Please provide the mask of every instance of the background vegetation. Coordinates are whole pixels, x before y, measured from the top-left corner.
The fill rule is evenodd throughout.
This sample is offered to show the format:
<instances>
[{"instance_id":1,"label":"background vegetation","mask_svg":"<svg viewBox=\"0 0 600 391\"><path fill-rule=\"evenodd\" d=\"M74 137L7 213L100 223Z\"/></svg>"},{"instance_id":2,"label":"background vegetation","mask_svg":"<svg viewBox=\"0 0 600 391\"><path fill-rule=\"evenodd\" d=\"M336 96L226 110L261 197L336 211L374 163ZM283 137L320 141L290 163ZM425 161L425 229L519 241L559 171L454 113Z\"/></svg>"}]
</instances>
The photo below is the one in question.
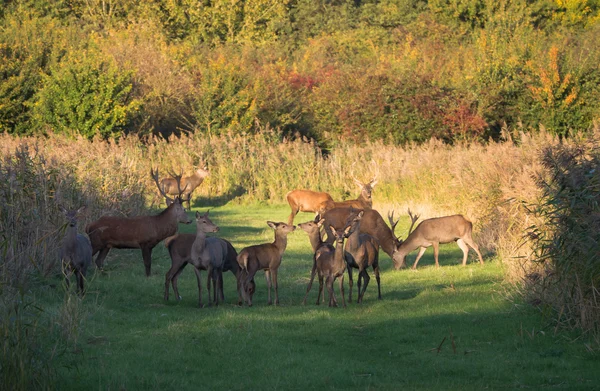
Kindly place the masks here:
<instances>
[{"instance_id":1,"label":"background vegetation","mask_svg":"<svg viewBox=\"0 0 600 391\"><path fill-rule=\"evenodd\" d=\"M599 68L600 4L597 0L490 1L486 0L366 0L303 0L133 1L65 0L50 2L35 0L4 0L0 21L0 131L19 134L41 134L48 131L106 138L132 132L141 135L189 132L201 135L256 132L255 119L288 136L307 135L323 146L331 146L339 140L382 140L395 143L423 142L434 136L445 141L498 139L503 125L528 131L543 125L550 133L562 136L588 130L599 116L600 76Z\"/></svg>"}]
</instances>

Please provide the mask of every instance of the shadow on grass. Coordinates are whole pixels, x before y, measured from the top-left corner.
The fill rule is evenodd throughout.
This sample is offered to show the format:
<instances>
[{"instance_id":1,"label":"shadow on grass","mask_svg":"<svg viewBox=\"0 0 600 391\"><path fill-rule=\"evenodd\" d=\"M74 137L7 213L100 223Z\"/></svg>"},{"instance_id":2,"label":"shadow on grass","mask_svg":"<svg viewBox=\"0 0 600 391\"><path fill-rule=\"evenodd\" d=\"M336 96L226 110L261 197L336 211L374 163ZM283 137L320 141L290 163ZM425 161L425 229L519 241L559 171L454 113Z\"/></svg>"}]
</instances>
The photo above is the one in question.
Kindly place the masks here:
<instances>
[{"instance_id":1,"label":"shadow on grass","mask_svg":"<svg viewBox=\"0 0 600 391\"><path fill-rule=\"evenodd\" d=\"M212 197L200 196L196 198L193 201L192 207L196 208L213 207L218 207L226 205L229 202L245 194L248 190L239 185L227 191L228 192L217 197Z\"/></svg>"}]
</instances>

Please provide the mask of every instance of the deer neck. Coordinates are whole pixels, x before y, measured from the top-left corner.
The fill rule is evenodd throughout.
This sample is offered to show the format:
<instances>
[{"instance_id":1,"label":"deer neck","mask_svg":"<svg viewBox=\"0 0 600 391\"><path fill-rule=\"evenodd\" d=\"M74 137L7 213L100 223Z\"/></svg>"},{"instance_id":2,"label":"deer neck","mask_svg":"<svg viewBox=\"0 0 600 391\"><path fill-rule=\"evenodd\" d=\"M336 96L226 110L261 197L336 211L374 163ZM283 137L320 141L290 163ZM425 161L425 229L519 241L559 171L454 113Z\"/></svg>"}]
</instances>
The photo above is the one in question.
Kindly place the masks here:
<instances>
[{"instance_id":1,"label":"deer neck","mask_svg":"<svg viewBox=\"0 0 600 391\"><path fill-rule=\"evenodd\" d=\"M64 245L67 248L71 249L75 247L77 242L77 231L76 227L74 227L68 226L66 232L65 236Z\"/></svg>"},{"instance_id":2,"label":"deer neck","mask_svg":"<svg viewBox=\"0 0 600 391\"><path fill-rule=\"evenodd\" d=\"M319 230L316 230L316 231L310 234L309 237L310 242L314 252L315 251L323 244Z\"/></svg>"},{"instance_id":3,"label":"deer neck","mask_svg":"<svg viewBox=\"0 0 600 391\"><path fill-rule=\"evenodd\" d=\"M287 235L285 234L276 234L275 237L275 241L273 242L274 246L278 249L280 254L283 254L286 248L287 244Z\"/></svg>"},{"instance_id":4,"label":"deer neck","mask_svg":"<svg viewBox=\"0 0 600 391\"><path fill-rule=\"evenodd\" d=\"M172 236L177 232L178 228L178 222L175 210L172 205L163 210L159 215L153 216L156 223L157 231L165 237Z\"/></svg>"},{"instance_id":5,"label":"deer neck","mask_svg":"<svg viewBox=\"0 0 600 391\"><path fill-rule=\"evenodd\" d=\"M193 246L198 249L203 249L205 246L207 236L206 232L203 231L199 229L197 229L196 236Z\"/></svg>"},{"instance_id":6,"label":"deer neck","mask_svg":"<svg viewBox=\"0 0 600 391\"><path fill-rule=\"evenodd\" d=\"M419 239L416 234L415 236L414 234L414 230L400 246L399 250L403 254L407 254L421 246Z\"/></svg>"},{"instance_id":7,"label":"deer neck","mask_svg":"<svg viewBox=\"0 0 600 391\"><path fill-rule=\"evenodd\" d=\"M341 265L345 264L344 253L344 244L343 242L339 242L336 240L334 256L334 264L337 265ZM346 248L348 245L348 241L346 241Z\"/></svg>"},{"instance_id":8,"label":"deer neck","mask_svg":"<svg viewBox=\"0 0 600 391\"><path fill-rule=\"evenodd\" d=\"M393 254L396 248L397 240L394 236L389 228L386 230L382 230L380 236L379 234L377 238L379 242L382 249L388 256L393 257Z\"/></svg>"},{"instance_id":9,"label":"deer neck","mask_svg":"<svg viewBox=\"0 0 600 391\"><path fill-rule=\"evenodd\" d=\"M355 230L351 233L346 240L346 244L345 247L347 252L352 252L360 247L360 231L359 233L360 228L358 225Z\"/></svg>"}]
</instances>

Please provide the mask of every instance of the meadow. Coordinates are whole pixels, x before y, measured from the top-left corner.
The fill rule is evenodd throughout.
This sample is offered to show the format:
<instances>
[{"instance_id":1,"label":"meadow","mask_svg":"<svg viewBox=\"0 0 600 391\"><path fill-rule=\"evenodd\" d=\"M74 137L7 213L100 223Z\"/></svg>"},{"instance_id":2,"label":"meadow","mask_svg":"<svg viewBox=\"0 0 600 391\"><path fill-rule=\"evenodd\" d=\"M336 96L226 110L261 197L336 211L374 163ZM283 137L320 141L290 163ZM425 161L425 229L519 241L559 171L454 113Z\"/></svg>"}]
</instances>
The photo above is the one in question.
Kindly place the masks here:
<instances>
[{"instance_id":1,"label":"meadow","mask_svg":"<svg viewBox=\"0 0 600 391\"><path fill-rule=\"evenodd\" d=\"M454 243L441 247L441 268L434 268L432 249L426 253L417 270L394 271L389 257L381 251L383 300L377 300L375 280L371 281L362 304L356 304L356 279L353 300L346 309L315 305L318 284L314 284L306 306L301 304L310 272L312 253L306 234L298 229L291 234L279 275L281 306L266 305L266 282L259 271L253 307L238 307L233 276L229 272L224 276L226 303L217 307L198 308L196 278L189 264L180 279L181 302L163 300L164 276L170 265L168 253L162 244L154 250L152 277L145 278L139 250L112 250L105 270L90 273L87 294L83 300L71 295L70 319L57 317L65 334L73 338L66 349L53 359L58 389L397 389L503 389L526 388L593 389L600 380L597 355L587 351L574 334L558 330L534 307L510 300L503 284L503 264L495 257L486 257L484 267L478 264L472 252L466 267L460 266L461 252ZM265 225L267 220L285 220L289 212L288 205L225 206L209 208L212 219L222 229L217 236L229 239L238 250L248 245L272 241L273 231ZM56 279L37 290L36 299L49 313L65 311L64 289L60 280ZM399 233L407 232L409 220L404 218L397 229ZM295 223L311 220L312 214L300 213ZM194 224L180 227L182 232L194 232ZM205 207L196 206L194 210L206 211Z\"/></svg>"}]
</instances>

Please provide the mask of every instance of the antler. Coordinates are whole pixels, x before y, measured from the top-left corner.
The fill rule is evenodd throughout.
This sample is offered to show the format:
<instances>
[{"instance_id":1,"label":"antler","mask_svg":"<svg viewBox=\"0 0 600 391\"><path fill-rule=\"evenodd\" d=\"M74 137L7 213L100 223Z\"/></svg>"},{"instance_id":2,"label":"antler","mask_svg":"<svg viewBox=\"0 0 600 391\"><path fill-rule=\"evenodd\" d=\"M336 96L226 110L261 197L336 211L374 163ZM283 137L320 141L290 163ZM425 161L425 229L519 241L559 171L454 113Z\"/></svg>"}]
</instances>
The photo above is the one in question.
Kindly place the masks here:
<instances>
[{"instance_id":1,"label":"antler","mask_svg":"<svg viewBox=\"0 0 600 391\"><path fill-rule=\"evenodd\" d=\"M186 202L191 198L191 194L188 194L188 197L184 200L182 196L189 184L187 182L183 189L181 189L181 180L183 175L183 171L180 167L180 172L179 174L175 174L175 173L169 170L167 171L170 176L176 181L177 185L178 193L177 197L183 202L185 201Z\"/></svg>"},{"instance_id":2,"label":"antler","mask_svg":"<svg viewBox=\"0 0 600 391\"><path fill-rule=\"evenodd\" d=\"M408 232L408 235L410 235L414 226L414 225L418 219L419 219L420 215L413 215L409 208L408 210L408 214L411 220L411 225Z\"/></svg>"},{"instance_id":3,"label":"antler","mask_svg":"<svg viewBox=\"0 0 600 391\"><path fill-rule=\"evenodd\" d=\"M173 199L168 196L165 192L164 187L161 187L159 183L159 174L158 167L155 172L153 168L151 168L151 176L153 179L159 191L163 197L167 200L167 204L173 203Z\"/></svg>"},{"instance_id":4,"label":"antler","mask_svg":"<svg viewBox=\"0 0 600 391\"><path fill-rule=\"evenodd\" d=\"M395 228L399 221L399 218L394 221L394 212L392 209L391 214L389 211L387 217L390 224L393 235L396 236L395 233Z\"/></svg>"},{"instance_id":5,"label":"antler","mask_svg":"<svg viewBox=\"0 0 600 391\"><path fill-rule=\"evenodd\" d=\"M374 187L378 181L379 171L379 165L373 160L372 159L372 164L375 168L375 172L374 176L369 183L371 187Z\"/></svg>"},{"instance_id":6,"label":"antler","mask_svg":"<svg viewBox=\"0 0 600 391\"><path fill-rule=\"evenodd\" d=\"M353 162L351 166L351 170L350 173L351 177L355 183L361 187L364 185L362 182L357 179L354 175L354 167L356 163L357 162Z\"/></svg>"}]
</instances>

